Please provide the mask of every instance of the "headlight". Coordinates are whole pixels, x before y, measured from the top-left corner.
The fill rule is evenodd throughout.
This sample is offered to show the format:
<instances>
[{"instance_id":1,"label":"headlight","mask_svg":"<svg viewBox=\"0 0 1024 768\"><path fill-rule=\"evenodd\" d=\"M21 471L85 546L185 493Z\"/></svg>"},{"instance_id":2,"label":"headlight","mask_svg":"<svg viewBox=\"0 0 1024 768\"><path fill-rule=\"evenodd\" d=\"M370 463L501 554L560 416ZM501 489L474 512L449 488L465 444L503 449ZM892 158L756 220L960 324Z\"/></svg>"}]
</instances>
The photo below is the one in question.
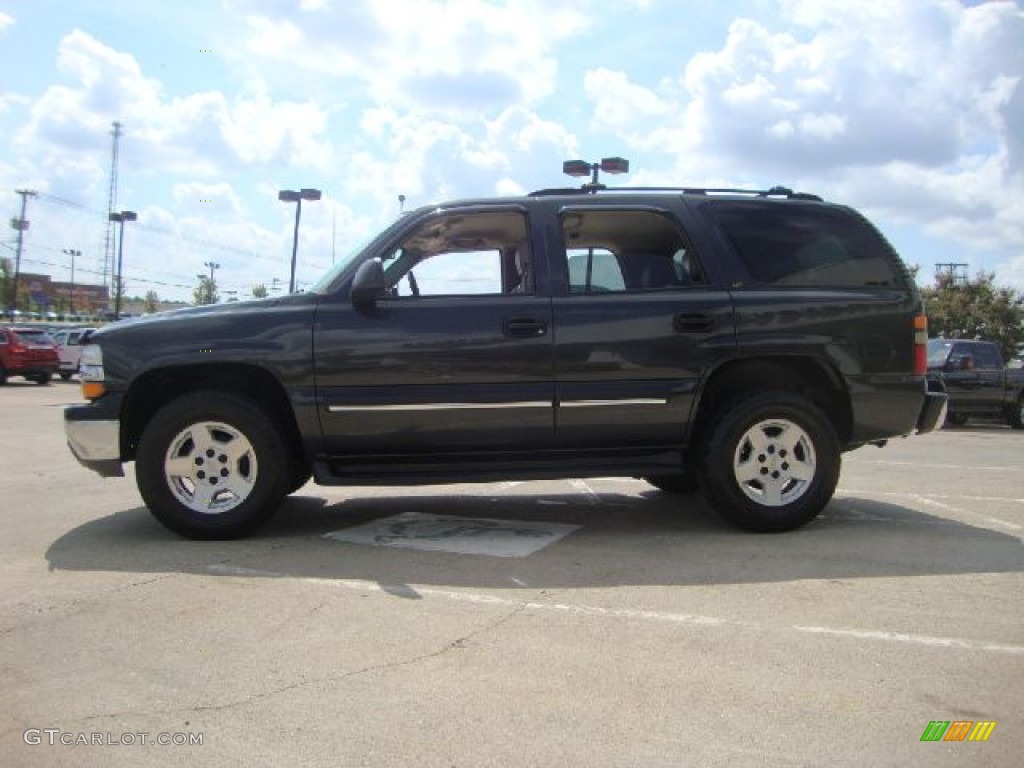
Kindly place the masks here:
<instances>
[{"instance_id":1,"label":"headlight","mask_svg":"<svg viewBox=\"0 0 1024 768\"><path fill-rule=\"evenodd\" d=\"M82 384L82 393L85 398L91 400L96 399L103 395L105 391L103 383L105 377L103 363L102 348L97 344L84 344L82 348L82 352L79 365L79 373Z\"/></svg>"}]
</instances>

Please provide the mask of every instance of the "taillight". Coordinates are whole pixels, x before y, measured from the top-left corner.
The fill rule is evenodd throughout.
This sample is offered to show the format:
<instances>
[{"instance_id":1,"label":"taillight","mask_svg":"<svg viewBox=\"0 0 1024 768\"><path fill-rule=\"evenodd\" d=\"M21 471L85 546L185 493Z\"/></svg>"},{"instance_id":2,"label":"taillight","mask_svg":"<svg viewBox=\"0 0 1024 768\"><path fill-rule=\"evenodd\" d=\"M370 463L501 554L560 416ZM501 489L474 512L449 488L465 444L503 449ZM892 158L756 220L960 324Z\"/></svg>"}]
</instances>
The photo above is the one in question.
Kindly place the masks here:
<instances>
[{"instance_id":1,"label":"taillight","mask_svg":"<svg viewBox=\"0 0 1024 768\"><path fill-rule=\"evenodd\" d=\"M914 317L914 375L921 376L925 375L927 371L927 346L928 340L927 319L924 314L919 314Z\"/></svg>"}]
</instances>

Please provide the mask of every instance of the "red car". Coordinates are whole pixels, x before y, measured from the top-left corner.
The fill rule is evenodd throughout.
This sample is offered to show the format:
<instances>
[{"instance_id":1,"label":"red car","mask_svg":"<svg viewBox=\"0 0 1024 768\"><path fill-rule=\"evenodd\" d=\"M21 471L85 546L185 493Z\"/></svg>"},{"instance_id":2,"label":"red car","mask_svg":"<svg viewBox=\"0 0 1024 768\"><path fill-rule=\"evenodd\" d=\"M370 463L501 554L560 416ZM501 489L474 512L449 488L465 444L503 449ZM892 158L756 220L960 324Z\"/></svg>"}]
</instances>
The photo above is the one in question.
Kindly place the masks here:
<instances>
[{"instance_id":1,"label":"red car","mask_svg":"<svg viewBox=\"0 0 1024 768\"><path fill-rule=\"evenodd\" d=\"M48 384L59 371L59 358L56 345L53 340L43 329L24 326L0 326L0 385L5 383L8 376L20 376L40 384Z\"/></svg>"}]
</instances>

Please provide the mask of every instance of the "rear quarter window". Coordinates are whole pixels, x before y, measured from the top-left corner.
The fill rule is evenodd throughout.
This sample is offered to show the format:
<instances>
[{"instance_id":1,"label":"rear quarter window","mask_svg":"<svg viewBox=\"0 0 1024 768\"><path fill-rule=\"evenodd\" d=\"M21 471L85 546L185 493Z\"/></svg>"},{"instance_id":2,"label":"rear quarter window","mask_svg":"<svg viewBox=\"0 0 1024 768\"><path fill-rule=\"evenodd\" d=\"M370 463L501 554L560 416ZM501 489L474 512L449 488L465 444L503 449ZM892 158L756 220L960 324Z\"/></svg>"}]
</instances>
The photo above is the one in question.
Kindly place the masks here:
<instances>
[{"instance_id":1,"label":"rear quarter window","mask_svg":"<svg viewBox=\"0 0 1024 768\"><path fill-rule=\"evenodd\" d=\"M787 201L717 201L708 205L712 216L735 249L744 267L757 284L784 287L895 287L903 284L896 266L898 259L885 239L861 216L849 210L816 204Z\"/></svg>"}]
</instances>

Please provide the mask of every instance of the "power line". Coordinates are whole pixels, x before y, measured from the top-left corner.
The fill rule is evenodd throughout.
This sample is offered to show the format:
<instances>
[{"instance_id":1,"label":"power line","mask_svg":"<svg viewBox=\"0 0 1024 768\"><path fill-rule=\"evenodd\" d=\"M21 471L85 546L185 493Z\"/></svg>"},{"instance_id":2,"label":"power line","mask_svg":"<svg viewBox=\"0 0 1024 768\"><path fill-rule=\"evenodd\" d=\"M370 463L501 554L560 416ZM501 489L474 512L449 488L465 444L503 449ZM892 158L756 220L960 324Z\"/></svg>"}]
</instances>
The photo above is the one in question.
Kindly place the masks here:
<instances>
[{"instance_id":1,"label":"power line","mask_svg":"<svg viewBox=\"0 0 1024 768\"><path fill-rule=\"evenodd\" d=\"M248 257L279 263L279 258L225 243L176 232L137 221L135 228L188 242L197 245L216 248ZM103 212L85 205L55 195L44 193L39 193L40 200L56 204L65 207L100 216ZM326 269L326 266L316 265L309 265L317 268Z\"/></svg>"}]
</instances>

